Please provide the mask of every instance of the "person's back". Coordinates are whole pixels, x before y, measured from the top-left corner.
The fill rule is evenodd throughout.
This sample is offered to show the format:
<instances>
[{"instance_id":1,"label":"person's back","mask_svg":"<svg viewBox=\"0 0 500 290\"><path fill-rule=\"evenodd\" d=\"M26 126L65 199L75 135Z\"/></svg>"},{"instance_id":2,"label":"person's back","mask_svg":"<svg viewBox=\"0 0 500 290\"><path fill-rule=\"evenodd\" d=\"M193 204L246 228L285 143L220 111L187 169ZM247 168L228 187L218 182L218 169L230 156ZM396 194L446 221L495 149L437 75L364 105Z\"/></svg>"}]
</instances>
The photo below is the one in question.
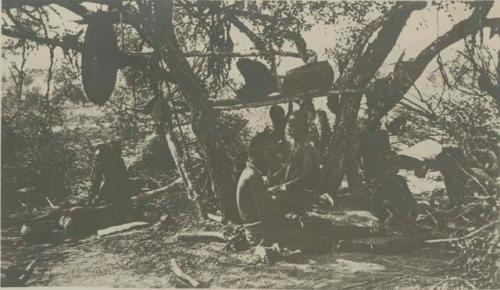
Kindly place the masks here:
<instances>
[{"instance_id":1,"label":"person's back","mask_svg":"<svg viewBox=\"0 0 500 290\"><path fill-rule=\"evenodd\" d=\"M384 201L390 201L403 215L407 215L411 209L412 204L414 199L411 192L408 187L406 179L400 175L392 175L386 177L382 179L380 185L374 194L373 199L373 203L375 207L375 214L379 219L383 220L387 217L387 213L381 206Z\"/></svg>"},{"instance_id":2,"label":"person's back","mask_svg":"<svg viewBox=\"0 0 500 290\"><path fill-rule=\"evenodd\" d=\"M261 175L257 173L255 169L248 165L243 171L240 176L237 187L237 205L240 217L244 223L254 223L260 221L259 210L258 210L255 197L252 195L261 194L258 192L265 189L265 188Z\"/></svg>"}]
</instances>

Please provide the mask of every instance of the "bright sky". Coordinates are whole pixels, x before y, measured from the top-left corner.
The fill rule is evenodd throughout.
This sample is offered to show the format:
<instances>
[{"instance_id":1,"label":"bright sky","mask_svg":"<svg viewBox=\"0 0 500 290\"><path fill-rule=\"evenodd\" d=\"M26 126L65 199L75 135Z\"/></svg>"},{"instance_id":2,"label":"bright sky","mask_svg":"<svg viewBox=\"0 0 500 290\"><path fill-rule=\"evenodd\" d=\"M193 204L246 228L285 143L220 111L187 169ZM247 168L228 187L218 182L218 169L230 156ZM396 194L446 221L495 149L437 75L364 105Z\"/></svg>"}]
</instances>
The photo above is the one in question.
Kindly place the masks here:
<instances>
[{"instance_id":1,"label":"bright sky","mask_svg":"<svg viewBox=\"0 0 500 290\"><path fill-rule=\"evenodd\" d=\"M450 11L453 19L448 18L446 10L438 12L435 6L429 4L426 9L419 11L413 13L401 34L395 47L379 71L381 75L388 73L393 65L404 51L406 58L410 58L415 56L424 48L439 36L447 31L457 22L463 19L469 15L471 11L464 11L464 5L460 3L455 3ZM314 50L318 55L320 60L325 59L325 49L335 47L335 34L343 28L339 25L335 26L325 26L317 25L312 30L303 35L310 49ZM49 66L48 48L41 46L39 51L31 56L28 61L29 66L33 68L38 68L45 69ZM78 17L64 9L59 9L62 15L61 19L54 18L55 24L64 23L66 29L74 29L79 26L73 21L78 20ZM283 74L290 69L303 64L301 60L290 58L282 58L278 71L279 74ZM241 52L248 50L251 46L249 41L245 36L234 34L233 39L235 42L235 50ZM453 59L456 55L455 51L463 48L463 43L459 42L444 51L441 55L444 62ZM485 37L487 45L491 47L493 51L500 48L500 37L497 35L491 39ZM494 6L487 17L500 17L500 1L495 1ZM436 65L435 61L428 66L426 73L435 71ZM424 77L417 82L417 85L429 86ZM234 69L230 76L240 80L239 73ZM487 28L485 35L489 36L489 31ZM428 89L432 89L432 87L427 87L424 91ZM16 60L12 58L7 61Z\"/></svg>"}]
</instances>

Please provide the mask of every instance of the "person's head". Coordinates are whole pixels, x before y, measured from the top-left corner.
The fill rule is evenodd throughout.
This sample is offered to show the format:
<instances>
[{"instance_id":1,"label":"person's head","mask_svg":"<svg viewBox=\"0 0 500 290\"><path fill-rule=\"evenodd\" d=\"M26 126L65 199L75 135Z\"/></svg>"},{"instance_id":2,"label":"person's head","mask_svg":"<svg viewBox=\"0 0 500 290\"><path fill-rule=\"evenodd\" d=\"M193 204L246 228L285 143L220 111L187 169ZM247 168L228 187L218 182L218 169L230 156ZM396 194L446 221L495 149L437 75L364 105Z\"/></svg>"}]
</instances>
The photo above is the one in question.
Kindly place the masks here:
<instances>
[{"instance_id":1,"label":"person's head","mask_svg":"<svg viewBox=\"0 0 500 290\"><path fill-rule=\"evenodd\" d=\"M318 110L317 113L318 118L321 119L328 119L327 114L324 110Z\"/></svg>"},{"instance_id":2,"label":"person's head","mask_svg":"<svg viewBox=\"0 0 500 290\"><path fill-rule=\"evenodd\" d=\"M96 160L100 162L105 161L103 162L107 161L121 158L121 146L119 141L110 141L112 142L104 143L100 143L95 146L95 156Z\"/></svg>"},{"instance_id":3,"label":"person's head","mask_svg":"<svg viewBox=\"0 0 500 290\"><path fill-rule=\"evenodd\" d=\"M249 158L253 163L259 170L267 170L270 165L270 161L275 153L275 146L276 142L272 135L267 131L263 131L252 138L249 147L248 152Z\"/></svg>"},{"instance_id":4,"label":"person's head","mask_svg":"<svg viewBox=\"0 0 500 290\"><path fill-rule=\"evenodd\" d=\"M307 118L305 113L303 111L299 110L300 111L296 111L291 114L289 119L288 120L287 131L288 135L296 141L300 141L306 139L308 134Z\"/></svg>"},{"instance_id":5,"label":"person's head","mask_svg":"<svg viewBox=\"0 0 500 290\"><path fill-rule=\"evenodd\" d=\"M277 105L273 105L270 109L269 113L270 115L271 120L274 125L281 125L285 123L285 111L282 107Z\"/></svg>"},{"instance_id":6,"label":"person's head","mask_svg":"<svg viewBox=\"0 0 500 290\"><path fill-rule=\"evenodd\" d=\"M313 103L311 99L307 99L309 100L303 100L300 104L300 110L301 110L308 113L313 113L315 112L315 108Z\"/></svg>"},{"instance_id":7,"label":"person's head","mask_svg":"<svg viewBox=\"0 0 500 290\"><path fill-rule=\"evenodd\" d=\"M457 167L458 167L458 164L452 156L452 154L446 150L442 150L444 151L442 152L436 156L435 160L436 166L439 171L444 174L455 172Z\"/></svg>"}]
</instances>

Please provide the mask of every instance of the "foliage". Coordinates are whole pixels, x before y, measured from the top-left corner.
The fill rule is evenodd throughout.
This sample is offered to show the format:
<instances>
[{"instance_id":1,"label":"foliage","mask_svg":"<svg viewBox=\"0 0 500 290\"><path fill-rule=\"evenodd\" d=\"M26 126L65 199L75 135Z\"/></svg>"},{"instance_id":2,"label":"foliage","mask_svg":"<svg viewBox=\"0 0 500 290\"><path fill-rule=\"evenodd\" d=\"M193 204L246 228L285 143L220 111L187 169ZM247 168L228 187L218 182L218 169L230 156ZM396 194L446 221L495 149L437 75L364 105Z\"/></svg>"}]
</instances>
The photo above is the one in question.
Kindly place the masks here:
<instances>
[{"instance_id":1,"label":"foliage","mask_svg":"<svg viewBox=\"0 0 500 290\"><path fill-rule=\"evenodd\" d=\"M477 287L482 288L496 288L500 285L500 281L497 273L498 269L496 265L500 248L498 244L498 229L500 225L499 202L494 200L489 202L477 199L472 201L466 205L456 214L457 218L453 221L459 229L451 236L464 236L470 233L475 232L476 233L467 238L454 242L452 246L457 253L450 266L450 274L459 275L468 280ZM487 228L483 227L490 226Z\"/></svg>"},{"instance_id":2,"label":"foliage","mask_svg":"<svg viewBox=\"0 0 500 290\"><path fill-rule=\"evenodd\" d=\"M25 92L24 100L20 100L11 90L6 90L2 100L2 196L6 202L12 201L13 193L21 187L40 186L45 193L52 197L59 198L66 193L70 186L74 154L66 147L64 135L58 129L63 123L63 104L60 99L55 98L47 100L36 87Z\"/></svg>"},{"instance_id":3,"label":"foliage","mask_svg":"<svg viewBox=\"0 0 500 290\"><path fill-rule=\"evenodd\" d=\"M499 112L493 100L484 97L474 96L464 96L459 94L452 97L448 97L432 95L427 98L427 104L433 104L430 110L431 115L424 115L417 113L412 114L404 107L400 107L396 108L396 115L403 115L407 116L409 121L403 134L400 139L404 144L412 144L427 139L436 139L442 143L456 146L470 153L480 149L487 149L496 152L498 134L497 129L500 125L500 121L497 117Z\"/></svg>"}]
</instances>

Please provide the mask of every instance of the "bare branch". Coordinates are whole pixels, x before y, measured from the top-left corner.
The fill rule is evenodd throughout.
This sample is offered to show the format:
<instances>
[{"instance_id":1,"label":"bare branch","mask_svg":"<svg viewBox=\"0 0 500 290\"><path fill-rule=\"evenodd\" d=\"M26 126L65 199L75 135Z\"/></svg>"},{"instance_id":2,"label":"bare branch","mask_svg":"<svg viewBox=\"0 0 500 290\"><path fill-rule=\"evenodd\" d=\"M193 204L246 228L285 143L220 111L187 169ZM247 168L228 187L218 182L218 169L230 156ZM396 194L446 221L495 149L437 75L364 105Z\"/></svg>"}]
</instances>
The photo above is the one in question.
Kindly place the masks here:
<instances>
[{"instance_id":1,"label":"bare branch","mask_svg":"<svg viewBox=\"0 0 500 290\"><path fill-rule=\"evenodd\" d=\"M500 18L484 19L493 5L493 1L478 2L477 7L473 12L470 17L458 23L446 33L435 40L427 47L414 59L407 61L403 61L400 65L396 66L393 74L394 79L390 85L392 91L398 94L394 96L387 96L385 100L387 104L378 113L378 118L381 118L397 104L420 76L428 65L440 52L461 39L486 27L500 27Z\"/></svg>"}]
</instances>

